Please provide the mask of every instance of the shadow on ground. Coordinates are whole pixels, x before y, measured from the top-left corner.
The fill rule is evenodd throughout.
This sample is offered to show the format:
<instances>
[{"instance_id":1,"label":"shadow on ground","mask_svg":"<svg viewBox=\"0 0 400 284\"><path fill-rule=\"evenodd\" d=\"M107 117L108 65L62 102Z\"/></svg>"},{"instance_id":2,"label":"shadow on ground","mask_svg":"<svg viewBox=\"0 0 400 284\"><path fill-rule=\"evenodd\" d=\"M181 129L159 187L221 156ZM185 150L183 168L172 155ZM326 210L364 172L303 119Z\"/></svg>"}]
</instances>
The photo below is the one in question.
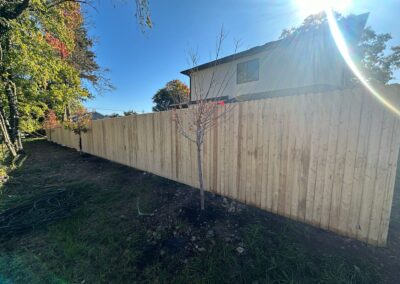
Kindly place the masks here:
<instances>
[{"instance_id":1,"label":"shadow on ground","mask_svg":"<svg viewBox=\"0 0 400 284\"><path fill-rule=\"evenodd\" d=\"M272 282L285 283L375 283L380 282L395 283L400 276L397 260L400 253L399 237L400 227L399 190L396 191L388 248L373 248L356 241L348 239L210 194L206 196L207 211L202 215L199 210L198 191L177 183L88 155L80 156L77 152L40 140L26 143L27 158L22 166L14 171L9 179L0 190L0 283L134 283L139 282L158 283L162 282L185 283L268 283Z\"/></svg>"}]
</instances>

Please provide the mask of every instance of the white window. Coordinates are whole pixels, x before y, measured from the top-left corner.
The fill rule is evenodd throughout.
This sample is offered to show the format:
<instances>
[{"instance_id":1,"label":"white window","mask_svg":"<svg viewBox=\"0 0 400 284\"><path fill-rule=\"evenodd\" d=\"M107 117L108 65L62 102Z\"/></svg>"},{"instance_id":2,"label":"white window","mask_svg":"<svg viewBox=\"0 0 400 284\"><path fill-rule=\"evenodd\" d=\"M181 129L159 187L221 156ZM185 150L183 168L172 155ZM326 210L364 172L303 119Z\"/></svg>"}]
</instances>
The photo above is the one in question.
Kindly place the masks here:
<instances>
[{"instance_id":1,"label":"white window","mask_svg":"<svg viewBox=\"0 0 400 284\"><path fill-rule=\"evenodd\" d=\"M240 84L253 81L258 81L259 79L259 59L254 59L245 62L239 63L237 65L237 84Z\"/></svg>"}]
</instances>

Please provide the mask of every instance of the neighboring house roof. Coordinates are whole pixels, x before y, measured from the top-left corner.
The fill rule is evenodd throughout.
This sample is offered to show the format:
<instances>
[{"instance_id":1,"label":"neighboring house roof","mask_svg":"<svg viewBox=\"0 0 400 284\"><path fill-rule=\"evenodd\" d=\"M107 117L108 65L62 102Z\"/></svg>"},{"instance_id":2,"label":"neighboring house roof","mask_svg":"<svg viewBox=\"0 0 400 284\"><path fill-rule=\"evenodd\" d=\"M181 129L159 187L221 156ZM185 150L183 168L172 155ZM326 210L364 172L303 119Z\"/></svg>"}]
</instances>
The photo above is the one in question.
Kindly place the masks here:
<instances>
[{"instance_id":1,"label":"neighboring house roof","mask_svg":"<svg viewBox=\"0 0 400 284\"><path fill-rule=\"evenodd\" d=\"M263 45L254 47L250 49L228 56L182 71L181 72L182 74L190 76L191 73L233 61L241 58L246 57L277 48L284 48L289 45L293 40L293 38L307 34L311 32L315 32L315 29L310 28L310 30L303 32L299 34L295 34L285 38L278 40L269 42ZM344 36L349 44L351 46L358 42L360 38L367 21L369 13L365 13L357 16L351 15L346 18L342 20L338 23ZM328 24L326 23L326 27L324 28L328 28Z\"/></svg>"},{"instance_id":2,"label":"neighboring house roof","mask_svg":"<svg viewBox=\"0 0 400 284\"><path fill-rule=\"evenodd\" d=\"M105 116L95 111L93 111L92 113L91 111L92 119L92 120L96 120L105 118Z\"/></svg>"}]
</instances>

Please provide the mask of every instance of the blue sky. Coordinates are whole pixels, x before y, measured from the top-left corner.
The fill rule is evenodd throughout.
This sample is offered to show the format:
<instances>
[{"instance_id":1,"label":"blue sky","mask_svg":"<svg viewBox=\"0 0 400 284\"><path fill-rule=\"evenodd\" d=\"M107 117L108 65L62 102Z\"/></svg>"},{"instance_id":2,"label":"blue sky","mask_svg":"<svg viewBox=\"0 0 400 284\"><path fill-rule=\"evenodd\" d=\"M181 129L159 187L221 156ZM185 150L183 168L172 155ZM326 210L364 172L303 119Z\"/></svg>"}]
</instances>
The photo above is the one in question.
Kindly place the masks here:
<instances>
[{"instance_id":1,"label":"blue sky","mask_svg":"<svg viewBox=\"0 0 400 284\"><path fill-rule=\"evenodd\" d=\"M214 49L217 35L222 25L228 34L223 46L223 56L232 53L235 40L241 40L240 51L278 39L282 29L300 24L307 14L314 11L315 5L300 5L308 0L156 0L150 1L151 16L154 26L143 34L135 19L134 0L105 0L96 2L96 9L84 7L88 22L89 34L96 39L95 51L100 65L111 70L108 74L117 90L101 95L94 94L96 98L85 103L87 107L106 114L131 110L149 112L152 106L152 96L170 80L179 79L188 83L188 78L179 72L189 67L187 53L191 49L197 50L201 62L208 62ZM367 24L371 26L378 32L390 32L393 38L389 45L400 45L400 21L398 13L400 6L400 0L345 0L346 8L342 11L344 14L370 12L370 17ZM309 0L310 4L318 0ZM399 79L400 72L396 72Z\"/></svg>"}]
</instances>

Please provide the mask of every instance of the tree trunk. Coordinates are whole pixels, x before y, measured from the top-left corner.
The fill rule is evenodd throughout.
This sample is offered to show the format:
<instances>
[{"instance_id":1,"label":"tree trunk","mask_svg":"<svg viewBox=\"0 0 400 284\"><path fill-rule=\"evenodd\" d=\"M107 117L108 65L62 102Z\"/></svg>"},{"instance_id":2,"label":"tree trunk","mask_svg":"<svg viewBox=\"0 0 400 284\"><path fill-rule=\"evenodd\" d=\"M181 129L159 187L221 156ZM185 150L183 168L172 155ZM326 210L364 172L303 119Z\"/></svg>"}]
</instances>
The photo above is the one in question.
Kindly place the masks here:
<instances>
[{"instance_id":1,"label":"tree trunk","mask_svg":"<svg viewBox=\"0 0 400 284\"><path fill-rule=\"evenodd\" d=\"M11 133L11 129L9 121L7 118L7 117L4 111L3 105L1 103L0 109L0 113L4 120L4 123L6 128L8 132L9 135Z\"/></svg>"},{"instance_id":2,"label":"tree trunk","mask_svg":"<svg viewBox=\"0 0 400 284\"><path fill-rule=\"evenodd\" d=\"M202 164L202 154L201 156L202 144L199 142L196 143L197 147L197 154L198 168L198 172L200 188L200 198L201 210L205 210L204 193L203 175Z\"/></svg>"},{"instance_id":3,"label":"tree trunk","mask_svg":"<svg viewBox=\"0 0 400 284\"><path fill-rule=\"evenodd\" d=\"M70 107L69 103L65 105L63 115L63 121L68 121L70 119L71 115L70 111Z\"/></svg>"},{"instance_id":4,"label":"tree trunk","mask_svg":"<svg viewBox=\"0 0 400 284\"><path fill-rule=\"evenodd\" d=\"M19 113L17 95L15 82L14 84L9 78L7 81L7 86L6 90L8 102L9 103L10 115L10 126L11 130L10 137L16 148L17 152L23 152L23 148L21 138L21 134L19 128L19 118L20 120Z\"/></svg>"},{"instance_id":5,"label":"tree trunk","mask_svg":"<svg viewBox=\"0 0 400 284\"><path fill-rule=\"evenodd\" d=\"M0 112L0 129L3 135L4 141L12 156L14 159L17 155L17 152L14 145L11 140L7 129L6 122L4 121L6 121L2 114L2 112Z\"/></svg>"}]
</instances>

